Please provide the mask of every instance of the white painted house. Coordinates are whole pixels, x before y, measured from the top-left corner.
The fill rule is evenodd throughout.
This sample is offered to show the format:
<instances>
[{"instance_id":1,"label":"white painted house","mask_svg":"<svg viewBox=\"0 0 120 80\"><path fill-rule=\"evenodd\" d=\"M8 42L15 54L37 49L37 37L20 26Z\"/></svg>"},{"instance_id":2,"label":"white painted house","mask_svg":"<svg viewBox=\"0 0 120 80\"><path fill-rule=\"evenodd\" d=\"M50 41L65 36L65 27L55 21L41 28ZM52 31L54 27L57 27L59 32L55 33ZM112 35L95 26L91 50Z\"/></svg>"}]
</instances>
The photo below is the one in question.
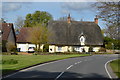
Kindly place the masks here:
<instances>
[{"instance_id":1,"label":"white painted house","mask_svg":"<svg viewBox=\"0 0 120 80\"><path fill-rule=\"evenodd\" d=\"M17 49L21 52L27 52L29 47L34 47L35 48L36 47L34 43L33 45L28 38L29 34L29 31L34 28L28 27L22 27L20 30L20 32L17 36ZM39 48L42 49L43 49L43 45Z\"/></svg>"},{"instance_id":2,"label":"white painted house","mask_svg":"<svg viewBox=\"0 0 120 80\"><path fill-rule=\"evenodd\" d=\"M14 28L13 23L0 23L1 27L0 25L0 44L2 41L2 52L7 52L9 50L7 46L9 44L14 44L12 45L16 46L16 38Z\"/></svg>"},{"instance_id":3,"label":"white painted house","mask_svg":"<svg viewBox=\"0 0 120 80\"><path fill-rule=\"evenodd\" d=\"M80 52L89 52L89 51L92 46L92 51L97 52L98 52L101 47L103 44L103 38L100 27L99 28L98 22L98 18L96 17L93 22L83 21L71 21L71 18L69 14L67 21L50 21L47 26L48 30L52 31L52 33L55 34L49 37L50 41L46 44L49 44L49 51L50 53L59 52L74 52L72 51ZM19 50L25 52L27 51L29 47L35 47L35 45L30 42L28 38L27 38L29 34L28 35L28 31L30 28L28 27L24 27L22 28L21 28L19 36L18 34L17 43L17 48L21 49ZM43 45L42 44L41 49L43 49Z\"/></svg>"},{"instance_id":4,"label":"white painted house","mask_svg":"<svg viewBox=\"0 0 120 80\"><path fill-rule=\"evenodd\" d=\"M54 33L54 36L52 36L49 38L53 40L52 41L48 43L50 44L49 48L49 52L53 53L56 52L71 52L75 51L80 52L89 52L90 47L92 47L92 51L97 52L98 52L101 47L103 44L103 38L100 27L99 28L98 22L98 18L96 17L93 22L91 21L92 22L84 21L71 21L71 18L69 14L67 21L50 21L48 24L48 29Z\"/></svg>"},{"instance_id":5,"label":"white painted house","mask_svg":"<svg viewBox=\"0 0 120 80\"><path fill-rule=\"evenodd\" d=\"M35 47L35 45L34 44L24 43L17 43L17 48L22 52L27 52L29 47Z\"/></svg>"}]
</instances>

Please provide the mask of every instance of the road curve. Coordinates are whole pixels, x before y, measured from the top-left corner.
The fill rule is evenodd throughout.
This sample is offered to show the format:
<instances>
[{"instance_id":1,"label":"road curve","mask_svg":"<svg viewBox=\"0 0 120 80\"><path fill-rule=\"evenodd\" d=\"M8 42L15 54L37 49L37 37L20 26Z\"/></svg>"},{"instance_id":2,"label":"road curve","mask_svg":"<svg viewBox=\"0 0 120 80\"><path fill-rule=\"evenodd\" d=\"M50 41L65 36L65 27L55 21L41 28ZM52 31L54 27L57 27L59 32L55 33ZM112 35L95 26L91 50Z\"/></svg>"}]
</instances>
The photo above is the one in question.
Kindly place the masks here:
<instances>
[{"instance_id":1,"label":"road curve","mask_svg":"<svg viewBox=\"0 0 120 80\"><path fill-rule=\"evenodd\" d=\"M117 59L118 57L119 59L118 54L107 55L108 54L104 55L96 55L84 57L71 58L62 60L60 60L48 63L42 64L37 66L22 70L13 74L7 76L4 78L52 78L53 80L57 80L61 79L61 80L65 78L69 79L70 78L111 78L107 75L109 74L106 72L105 64L110 60Z\"/></svg>"}]
</instances>

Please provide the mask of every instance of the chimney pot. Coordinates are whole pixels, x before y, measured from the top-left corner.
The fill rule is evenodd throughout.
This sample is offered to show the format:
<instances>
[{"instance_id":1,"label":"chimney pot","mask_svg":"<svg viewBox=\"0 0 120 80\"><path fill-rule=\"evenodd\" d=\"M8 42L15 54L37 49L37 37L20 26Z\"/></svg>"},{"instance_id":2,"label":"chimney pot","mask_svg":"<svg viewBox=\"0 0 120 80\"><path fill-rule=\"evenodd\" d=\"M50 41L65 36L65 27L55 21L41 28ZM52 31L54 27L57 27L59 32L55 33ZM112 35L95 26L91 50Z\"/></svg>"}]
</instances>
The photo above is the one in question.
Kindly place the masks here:
<instances>
[{"instance_id":1,"label":"chimney pot","mask_svg":"<svg viewBox=\"0 0 120 80\"><path fill-rule=\"evenodd\" d=\"M9 22L8 25L9 26L10 26Z\"/></svg>"},{"instance_id":2,"label":"chimney pot","mask_svg":"<svg viewBox=\"0 0 120 80\"><path fill-rule=\"evenodd\" d=\"M97 14L94 20L95 23L98 24L98 17Z\"/></svg>"},{"instance_id":3,"label":"chimney pot","mask_svg":"<svg viewBox=\"0 0 120 80\"><path fill-rule=\"evenodd\" d=\"M71 23L71 18L69 13L67 21L69 23Z\"/></svg>"}]
</instances>

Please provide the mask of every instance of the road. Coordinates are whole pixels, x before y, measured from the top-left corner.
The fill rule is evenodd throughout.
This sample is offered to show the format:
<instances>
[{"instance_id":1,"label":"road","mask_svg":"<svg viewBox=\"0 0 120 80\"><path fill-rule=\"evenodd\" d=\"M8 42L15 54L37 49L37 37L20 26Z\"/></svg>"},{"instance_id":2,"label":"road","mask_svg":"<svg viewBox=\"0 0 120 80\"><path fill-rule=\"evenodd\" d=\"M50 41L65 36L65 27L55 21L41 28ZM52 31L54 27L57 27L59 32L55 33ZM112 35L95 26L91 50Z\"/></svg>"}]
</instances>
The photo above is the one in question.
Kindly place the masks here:
<instances>
[{"instance_id":1,"label":"road","mask_svg":"<svg viewBox=\"0 0 120 80\"><path fill-rule=\"evenodd\" d=\"M64 78L110 78L110 77L107 72L105 66L106 63L110 60L117 59L118 57L117 53L112 55L95 55L84 57L71 58L67 59L61 60L56 61L43 64L37 66L22 70L18 72L11 75L6 76L6 78L52 78L54 80L58 80Z\"/></svg>"}]
</instances>

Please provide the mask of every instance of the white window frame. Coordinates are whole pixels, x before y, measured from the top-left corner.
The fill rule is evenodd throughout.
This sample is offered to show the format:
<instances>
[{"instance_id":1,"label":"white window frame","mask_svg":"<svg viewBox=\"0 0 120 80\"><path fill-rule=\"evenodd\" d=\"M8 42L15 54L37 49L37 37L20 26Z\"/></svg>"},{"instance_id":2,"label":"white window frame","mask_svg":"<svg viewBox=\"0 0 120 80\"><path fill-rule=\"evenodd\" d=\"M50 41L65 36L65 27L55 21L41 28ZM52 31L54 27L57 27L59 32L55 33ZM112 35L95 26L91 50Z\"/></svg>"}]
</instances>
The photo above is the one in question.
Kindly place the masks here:
<instances>
[{"instance_id":1,"label":"white window frame","mask_svg":"<svg viewBox=\"0 0 120 80\"><path fill-rule=\"evenodd\" d=\"M62 47L60 46L58 46L58 51L61 52L62 51Z\"/></svg>"},{"instance_id":2,"label":"white window frame","mask_svg":"<svg viewBox=\"0 0 120 80\"><path fill-rule=\"evenodd\" d=\"M85 41L85 37L83 36L80 37L80 42L84 43Z\"/></svg>"}]
</instances>

